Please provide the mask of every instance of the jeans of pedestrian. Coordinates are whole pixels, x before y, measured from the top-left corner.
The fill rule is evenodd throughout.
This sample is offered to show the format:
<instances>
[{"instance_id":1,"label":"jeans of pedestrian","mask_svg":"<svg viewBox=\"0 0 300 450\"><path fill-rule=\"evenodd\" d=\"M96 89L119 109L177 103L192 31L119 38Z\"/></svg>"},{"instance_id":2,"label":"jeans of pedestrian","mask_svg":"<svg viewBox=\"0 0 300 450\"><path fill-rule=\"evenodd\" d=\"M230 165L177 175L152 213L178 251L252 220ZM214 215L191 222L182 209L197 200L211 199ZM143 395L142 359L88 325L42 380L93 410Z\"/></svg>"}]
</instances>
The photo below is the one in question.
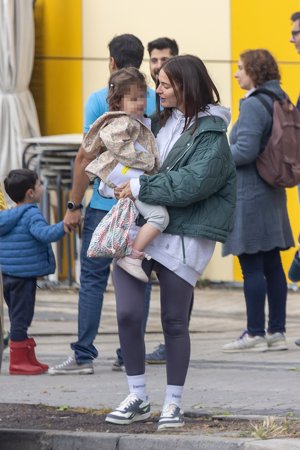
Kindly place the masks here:
<instances>
[{"instance_id":1,"label":"jeans of pedestrian","mask_svg":"<svg viewBox=\"0 0 300 450\"><path fill-rule=\"evenodd\" d=\"M101 220L106 215L107 211L94 209L88 206L85 213L84 223L82 235L82 245L80 258L81 266L80 283L78 307L78 340L71 344L71 348L75 353L76 362L80 364L90 362L98 356L98 352L93 343L97 335L100 322L103 301L103 297L106 289L110 270L111 258L91 258L87 257L87 251L93 232ZM150 292L148 288L148 295L145 299L145 314L149 310Z\"/></svg>"},{"instance_id":2,"label":"jeans of pedestrian","mask_svg":"<svg viewBox=\"0 0 300 450\"><path fill-rule=\"evenodd\" d=\"M244 293L246 302L247 316L247 331L252 336L265 336L265 300L267 295L269 311L269 316L267 329L268 333L285 332L286 310L287 288L286 278L283 269L279 249L274 249L266 252L259 252L255 254L243 254L239 256L239 259L243 274L244 280Z\"/></svg>"},{"instance_id":3,"label":"jeans of pedestrian","mask_svg":"<svg viewBox=\"0 0 300 450\"><path fill-rule=\"evenodd\" d=\"M3 274L3 288L4 298L8 308L10 323L10 339L13 341L22 341L28 338L27 332L29 327L31 324L34 314L34 310L36 294L36 278L24 278L14 277Z\"/></svg>"}]
</instances>

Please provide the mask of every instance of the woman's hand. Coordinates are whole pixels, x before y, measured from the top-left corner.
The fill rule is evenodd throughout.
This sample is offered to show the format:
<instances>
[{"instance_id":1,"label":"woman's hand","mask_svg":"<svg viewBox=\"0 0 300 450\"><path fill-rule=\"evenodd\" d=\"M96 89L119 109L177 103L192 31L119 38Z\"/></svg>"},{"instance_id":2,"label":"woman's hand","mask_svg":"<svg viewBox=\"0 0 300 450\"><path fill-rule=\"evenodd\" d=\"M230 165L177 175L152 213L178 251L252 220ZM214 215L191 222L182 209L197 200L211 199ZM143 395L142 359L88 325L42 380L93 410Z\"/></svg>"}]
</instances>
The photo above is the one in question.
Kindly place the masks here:
<instances>
[{"instance_id":1,"label":"woman's hand","mask_svg":"<svg viewBox=\"0 0 300 450\"><path fill-rule=\"evenodd\" d=\"M130 186L130 182L129 181L119 186L114 189L114 193L117 200L121 199L122 198L129 198L133 200L134 200L134 198L132 194Z\"/></svg>"}]
</instances>

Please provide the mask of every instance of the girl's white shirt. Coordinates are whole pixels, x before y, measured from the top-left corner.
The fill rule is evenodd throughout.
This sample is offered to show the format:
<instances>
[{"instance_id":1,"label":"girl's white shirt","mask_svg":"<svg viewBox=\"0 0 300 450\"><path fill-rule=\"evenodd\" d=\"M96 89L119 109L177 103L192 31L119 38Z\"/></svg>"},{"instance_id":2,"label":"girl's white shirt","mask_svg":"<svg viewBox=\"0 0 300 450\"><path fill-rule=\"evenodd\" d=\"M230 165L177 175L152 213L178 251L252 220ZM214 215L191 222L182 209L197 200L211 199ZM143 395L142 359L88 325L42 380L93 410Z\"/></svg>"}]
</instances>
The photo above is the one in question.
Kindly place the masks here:
<instances>
[{"instance_id":1,"label":"girl's white shirt","mask_svg":"<svg viewBox=\"0 0 300 450\"><path fill-rule=\"evenodd\" d=\"M212 257L215 247L216 242L203 238L184 236L184 250L181 236L162 233L157 237L146 247L145 252L154 259L182 278L190 284L195 286L200 276ZM160 158L161 165L176 142L181 136L185 121L184 115L177 109L173 109L172 114L166 123L164 127L162 127L157 136L157 142ZM197 116L212 115L222 117L228 126L230 119L230 113L229 109L224 107L211 105L207 112L202 112ZM140 187L139 179L131 179L130 184L132 193L135 198L138 198ZM184 259L183 249L185 253L185 262ZM132 230L136 233L138 229Z\"/></svg>"}]
</instances>

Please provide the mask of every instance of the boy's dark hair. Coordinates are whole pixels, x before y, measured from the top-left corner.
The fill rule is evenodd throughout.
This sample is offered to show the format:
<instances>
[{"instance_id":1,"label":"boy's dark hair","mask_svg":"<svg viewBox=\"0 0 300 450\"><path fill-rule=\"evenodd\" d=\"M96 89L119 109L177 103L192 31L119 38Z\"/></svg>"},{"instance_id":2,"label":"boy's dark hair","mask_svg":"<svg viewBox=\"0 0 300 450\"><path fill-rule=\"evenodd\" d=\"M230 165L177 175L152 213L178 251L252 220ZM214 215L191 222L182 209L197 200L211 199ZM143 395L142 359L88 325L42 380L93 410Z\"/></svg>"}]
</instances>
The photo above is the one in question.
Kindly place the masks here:
<instances>
[{"instance_id":1,"label":"boy's dark hair","mask_svg":"<svg viewBox=\"0 0 300 450\"><path fill-rule=\"evenodd\" d=\"M161 37L163 38L158 38L148 43L147 49L150 57L152 51L155 49L161 50L169 48L171 52L172 56L174 56L178 55L179 51L178 45L176 41L167 37Z\"/></svg>"},{"instance_id":2,"label":"boy's dark hair","mask_svg":"<svg viewBox=\"0 0 300 450\"><path fill-rule=\"evenodd\" d=\"M34 189L36 182L38 179L38 175L34 171L27 169L18 169L14 170L11 170L5 179L4 182L5 191L14 202L17 203L23 201L26 193L28 189Z\"/></svg>"},{"instance_id":3,"label":"boy's dark hair","mask_svg":"<svg viewBox=\"0 0 300 450\"><path fill-rule=\"evenodd\" d=\"M117 68L120 69L126 67L134 67L139 68L142 62L144 54L144 47L141 41L135 36L131 34L124 34L115 37L110 41L108 45L110 56L114 58Z\"/></svg>"},{"instance_id":4,"label":"boy's dark hair","mask_svg":"<svg viewBox=\"0 0 300 450\"><path fill-rule=\"evenodd\" d=\"M241 53L240 58L242 60L246 74L249 76L256 87L260 86L266 82L270 80L280 80L281 78L278 66L276 61L272 54L268 50L264 49L257 49L253 50L249 50Z\"/></svg>"},{"instance_id":5,"label":"boy's dark hair","mask_svg":"<svg viewBox=\"0 0 300 450\"><path fill-rule=\"evenodd\" d=\"M295 22L296 21L300 20L300 12L297 12L293 13L291 17L291 21Z\"/></svg>"},{"instance_id":6,"label":"boy's dark hair","mask_svg":"<svg viewBox=\"0 0 300 450\"><path fill-rule=\"evenodd\" d=\"M112 73L109 80L109 90L107 99L109 106L109 111L119 111L121 107L121 102L125 94L129 92L131 86L135 86L145 91L145 96L146 94L147 86L146 82L145 77L139 70L133 67L129 67L118 70Z\"/></svg>"},{"instance_id":7,"label":"boy's dark hair","mask_svg":"<svg viewBox=\"0 0 300 450\"><path fill-rule=\"evenodd\" d=\"M198 117L198 113L206 111L211 104L215 105L220 102L220 98L219 93L204 64L200 58L192 55L174 56L163 63L162 68L169 79L178 103L183 105L185 118L185 122L183 131L186 130L193 120ZM161 115L161 123L164 124L171 115L173 108L165 108ZM159 113L160 109L158 104L157 112Z\"/></svg>"}]
</instances>

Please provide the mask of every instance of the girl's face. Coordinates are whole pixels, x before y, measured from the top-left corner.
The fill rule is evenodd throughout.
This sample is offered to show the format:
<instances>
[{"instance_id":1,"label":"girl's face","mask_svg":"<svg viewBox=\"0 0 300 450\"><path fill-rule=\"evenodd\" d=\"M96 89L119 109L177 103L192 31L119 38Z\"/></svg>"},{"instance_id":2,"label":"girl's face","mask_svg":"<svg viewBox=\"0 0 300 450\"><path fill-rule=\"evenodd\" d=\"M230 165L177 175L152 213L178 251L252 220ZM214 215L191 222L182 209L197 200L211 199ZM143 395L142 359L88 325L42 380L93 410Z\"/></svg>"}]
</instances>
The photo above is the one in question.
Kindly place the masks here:
<instances>
[{"instance_id":1,"label":"girl's face","mask_svg":"<svg viewBox=\"0 0 300 450\"><path fill-rule=\"evenodd\" d=\"M121 102L120 110L126 112L130 116L141 119L143 117L146 106L146 91L138 86L133 85L129 87L127 92L124 96Z\"/></svg>"},{"instance_id":2,"label":"girl's face","mask_svg":"<svg viewBox=\"0 0 300 450\"><path fill-rule=\"evenodd\" d=\"M183 107L182 102L178 102L173 88L168 77L164 71L165 70L161 69L158 78L159 84L156 90L156 91L160 97L161 106L164 108L177 108L181 111L184 112L184 108Z\"/></svg>"},{"instance_id":3,"label":"girl's face","mask_svg":"<svg viewBox=\"0 0 300 450\"><path fill-rule=\"evenodd\" d=\"M247 90L253 89L255 86L252 80L248 74L246 72L244 68L244 65L241 59L240 59L238 63L238 69L234 75L234 76L238 81L239 84L242 89Z\"/></svg>"}]
</instances>

